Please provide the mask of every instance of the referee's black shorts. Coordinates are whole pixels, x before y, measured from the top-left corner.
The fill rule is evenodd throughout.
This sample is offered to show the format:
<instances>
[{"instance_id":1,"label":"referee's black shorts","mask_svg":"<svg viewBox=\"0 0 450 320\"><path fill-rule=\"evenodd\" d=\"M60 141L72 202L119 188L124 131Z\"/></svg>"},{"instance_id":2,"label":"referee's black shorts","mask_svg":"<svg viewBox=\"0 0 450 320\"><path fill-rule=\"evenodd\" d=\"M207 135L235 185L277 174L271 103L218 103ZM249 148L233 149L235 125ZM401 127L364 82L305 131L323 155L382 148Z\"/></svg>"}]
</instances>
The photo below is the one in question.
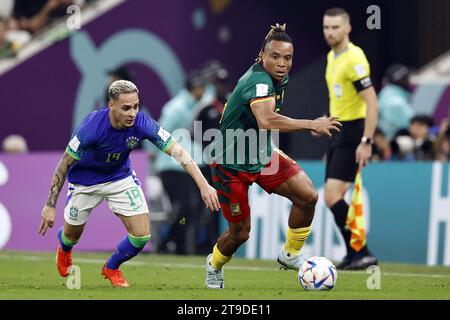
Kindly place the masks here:
<instances>
[{"instance_id":1,"label":"referee's black shorts","mask_svg":"<svg viewBox=\"0 0 450 320\"><path fill-rule=\"evenodd\" d=\"M340 133L334 135L330 141L328 147L326 165L326 170L325 181L330 178L348 182L354 182L358 167L355 154L357 147L360 143L364 132L364 119L359 119L357 120L341 122L343 126Z\"/></svg>"}]
</instances>

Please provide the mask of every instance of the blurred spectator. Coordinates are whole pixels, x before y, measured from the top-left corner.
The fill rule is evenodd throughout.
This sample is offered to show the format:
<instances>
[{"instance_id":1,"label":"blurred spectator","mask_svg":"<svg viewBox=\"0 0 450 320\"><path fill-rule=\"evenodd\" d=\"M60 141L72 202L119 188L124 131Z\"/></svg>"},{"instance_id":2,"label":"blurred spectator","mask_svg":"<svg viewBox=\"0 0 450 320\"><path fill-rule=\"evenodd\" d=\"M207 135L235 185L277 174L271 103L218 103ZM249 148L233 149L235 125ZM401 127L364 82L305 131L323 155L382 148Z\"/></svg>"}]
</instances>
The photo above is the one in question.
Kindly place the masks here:
<instances>
[{"instance_id":1,"label":"blurred spectator","mask_svg":"<svg viewBox=\"0 0 450 320\"><path fill-rule=\"evenodd\" d=\"M193 112L193 120L202 122L202 131L204 132L211 128L218 128L220 119L226 102L231 92L231 87L229 81L229 73L220 63L214 60L215 61L210 62L203 68L201 72L206 79L207 83L204 96L198 104L196 108ZM211 142L205 141L199 141L202 145L203 149Z\"/></svg>"},{"instance_id":2,"label":"blurred spectator","mask_svg":"<svg viewBox=\"0 0 450 320\"><path fill-rule=\"evenodd\" d=\"M26 140L20 135L13 134L8 136L2 141L2 151L6 153L16 154L29 152L28 151L28 149Z\"/></svg>"},{"instance_id":3,"label":"blurred spectator","mask_svg":"<svg viewBox=\"0 0 450 320\"><path fill-rule=\"evenodd\" d=\"M205 64L205 65L201 72L208 82L206 91L207 90L214 92L214 98L219 100L223 102L227 100L229 95L231 94L231 87L228 82L229 78L229 73L225 67L219 62L215 60L212 60Z\"/></svg>"},{"instance_id":4,"label":"blurred spectator","mask_svg":"<svg viewBox=\"0 0 450 320\"><path fill-rule=\"evenodd\" d=\"M411 119L409 128L400 130L395 137L391 144L394 159L405 160L433 160L433 137L429 134L430 129L433 125L433 121L432 118L426 115L417 115Z\"/></svg>"},{"instance_id":5,"label":"blurred spectator","mask_svg":"<svg viewBox=\"0 0 450 320\"><path fill-rule=\"evenodd\" d=\"M399 64L395 64L388 67L383 78L383 87L379 94L378 99L379 116L378 123L379 127L388 139L392 139L397 131L408 126L410 120L413 116L414 112L410 105L411 89L409 80L410 70L406 66Z\"/></svg>"},{"instance_id":6,"label":"blurred spectator","mask_svg":"<svg viewBox=\"0 0 450 320\"><path fill-rule=\"evenodd\" d=\"M159 253L195 254L196 232L196 228L198 224L199 214L200 209L203 204L199 202L198 192L195 183L179 164L166 154L162 153L157 153L154 169L158 172L163 183L164 189L170 199L172 210L168 222L162 228L159 235L160 241L158 248ZM193 72L187 75L186 87L182 90L163 106L161 116L158 122L165 130L172 132L177 129L185 129L184 135L180 138L181 131L174 135L179 144L193 156L194 160L197 160L195 154L201 155L201 146L198 142L191 140L190 132L193 120L193 111L199 101L202 97L205 91L206 79L198 72Z\"/></svg>"},{"instance_id":7,"label":"blurred spectator","mask_svg":"<svg viewBox=\"0 0 450 320\"><path fill-rule=\"evenodd\" d=\"M201 74L205 77L207 82L204 94L199 104L201 106L209 105L215 100L217 96L215 83L219 74L221 78L228 77L228 72L219 61L215 60L210 60L203 64L201 68Z\"/></svg>"},{"instance_id":8,"label":"blurred spectator","mask_svg":"<svg viewBox=\"0 0 450 320\"><path fill-rule=\"evenodd\" d=\"M26 30L32 33L36 33L55 20L64 16L67 14L67 7L73 4L74 0L15 0L15 3L13 11L13 15L18 29Z\"/></svg>"},{"instance_id":9,"label":"blurred spectator","mask_svg":"<svg viewBox=\"0 0 450 320\"><path fill-rule=\"evenodd\" d=\"M378 128L377 127L374 134L373 145L372 160L377 161L383 161L390 160L392 153L390 145L390 141L386 138L383 132Z\"/></svg>"},{"instance_id":10,"label":"blurred spectator","mask_svg":"<svg viewBox=\"0 0 450 320\"><path fill-rule=\"evenodd\" d=\"M109 87L114 81L119 80L125 80L134 82L132 75L128 68L124 66L121 66L117 68L109 71L107 73L109 77L108 83L107 83L104 96L104 105L108 105L107 104L109 100Z\"/></svg>"},{"instance_id":11,"label":"blurred spectator","mask_svg":"<svg viewBox=\"0 0 450 320\"><path fill-rule=\"evenodd\" d=\"M209 129L218 129L224 106L231 92L231 87L229 81L229 72L217 61L213 60L205 64L201 72L208 82L205 95L209 95L198 103L196 108L193 113L193 118L197 123L201 123L202 134L203 134ZM220 235L219 230L219 215L215 214L212 215L207 208L202 208L197 229L198 233L196 248L196 254L208 254L216 242L218 236ZM206 164L199 164L199 167L207 180L213 186L210 166ZM202 146L203 151L213 141L203 141L202 135L193 135Z\"/></svg>"},{"instance_id":12,"label":"blurred spectator","mask_svg":"<svg viewBox=\"0 0 450 320\"><path fill-rule=\"evenodd\" d=\"M446 162L450 161L450 128L448 119L443 119L440 124L438 133L437 137L434 142L435 160Z\"/></svg>"},{"instance_id":13,"label":"blurred spectator","mask_svg":"<svg viewBox=\"0 0 450 320\"><path fill-rule=\"evenodd\" d=\"M16 51L15 50L14 44L6 38L7 27L6 20L3 20L0 16L0 59L5 58L7 58L15 55Z\"/></svg>"}]
</instances>

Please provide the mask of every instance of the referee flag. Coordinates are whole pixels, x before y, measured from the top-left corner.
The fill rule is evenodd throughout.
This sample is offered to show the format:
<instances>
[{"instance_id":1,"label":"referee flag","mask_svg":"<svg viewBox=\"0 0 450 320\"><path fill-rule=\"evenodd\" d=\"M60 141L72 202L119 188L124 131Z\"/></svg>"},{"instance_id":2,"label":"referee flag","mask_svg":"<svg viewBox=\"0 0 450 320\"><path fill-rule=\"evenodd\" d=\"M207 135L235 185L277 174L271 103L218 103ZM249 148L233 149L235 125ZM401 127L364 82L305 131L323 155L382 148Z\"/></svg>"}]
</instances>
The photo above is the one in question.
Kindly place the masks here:
<instances>
[{"instance_id":1,"label":"referee flag","mask_svg":"<svg viewBox=\"0 0 450 320\"><path fill-rule=\"evenodd\" d=\"M363 209L362 194L363 186L362 182L361 171L358 171L355 179L353 192L352 195L352 200L347 217L346 223L348 228L351 232L350 246L357 252L361 250L365 246L366 242L365 220L364 218Z\"/></svg>"}]
</instances>

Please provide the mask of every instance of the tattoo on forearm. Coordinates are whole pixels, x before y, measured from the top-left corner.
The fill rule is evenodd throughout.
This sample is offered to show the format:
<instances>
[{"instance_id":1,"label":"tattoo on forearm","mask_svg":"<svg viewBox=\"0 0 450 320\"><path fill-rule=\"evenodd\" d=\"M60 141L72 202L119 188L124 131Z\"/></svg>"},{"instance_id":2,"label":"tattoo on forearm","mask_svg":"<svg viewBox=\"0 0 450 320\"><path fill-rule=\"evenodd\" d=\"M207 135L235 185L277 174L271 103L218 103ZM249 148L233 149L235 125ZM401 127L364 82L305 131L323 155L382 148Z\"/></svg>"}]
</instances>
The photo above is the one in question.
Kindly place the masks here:
<instances>
[{"instance_id":1,"label":"tattoo on forearm","mask_svg":"<svg viewBox=\"0 0 450 320\"><path fill-rule=\"evenodd\" d=\"M193 159L187 154L184 151L181 147L176 146L173 150L172 155L183 168L186 168L186 166L193 163Z\"/></svg>"},{"instance_id":2,"label":"tattoo on forearm","mask_svg":"<svg viewBox=\"0 0 450 320\"><path fill-rule=\"evenodd\" d=\"M194 163L193 159L185 158L184 158L182 162L181 160L181 165L182 165L185 170L189 164L190 165L194 164Z\"/></svg>"},{"instance_id":3,"label":"tattoo on forearm","mask_svg":"<svg viewBox=\"0 0 450 320\"><path fill-rule=\"evenodd\" d=\"M65 152L62 157L58 164L53 176L49 196L46 204L47 206L55 208L58 197L61 189L64 184L67 174L69 170L75 163L77 161Z\"/></svg>"}]
</instances>

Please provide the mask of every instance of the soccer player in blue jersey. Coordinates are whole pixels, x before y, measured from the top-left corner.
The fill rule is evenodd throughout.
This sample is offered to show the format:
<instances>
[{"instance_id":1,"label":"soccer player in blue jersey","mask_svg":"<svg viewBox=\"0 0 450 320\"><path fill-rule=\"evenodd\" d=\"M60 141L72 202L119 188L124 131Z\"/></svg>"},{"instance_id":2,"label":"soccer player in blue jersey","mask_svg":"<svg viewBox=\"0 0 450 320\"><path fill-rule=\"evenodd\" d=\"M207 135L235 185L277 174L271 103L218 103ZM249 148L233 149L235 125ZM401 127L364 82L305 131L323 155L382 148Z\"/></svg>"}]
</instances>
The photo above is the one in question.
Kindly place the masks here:
<instances>
[{"instance_id":1,"label":"soccer player in blue jersey","mask_svg":"<svg viewBox=\"0 0 450 320\"><path fill-rule=\"evenodd\" d=\"M161 150L175 158L191 176L199 188L202 198L209 209L216 211L220 208L216 190L210 186L189 154L153 119L139 111L138 89L131 81L119 80L112 83L109 89L109 98L108 107L90 113L82 122L72 137L53 175L49 197L42 211L39 233L44 236L48 228L52 228L55 220L57 199L67 176L69 183L69 189L64 212L64 227L58 231L57 268L61 276L65 277L69 275L72 264L72 248L79 240L91 211L105 198L109 207L121 220L127 230L128 234L118 245L116 249L103 266L101 273L115 287L130 287L119 269L121 264L137 255L150 239L149 211L139 181L131 168L129 153L142 141L147 138Z\"/></svg>"}]
</instances>

